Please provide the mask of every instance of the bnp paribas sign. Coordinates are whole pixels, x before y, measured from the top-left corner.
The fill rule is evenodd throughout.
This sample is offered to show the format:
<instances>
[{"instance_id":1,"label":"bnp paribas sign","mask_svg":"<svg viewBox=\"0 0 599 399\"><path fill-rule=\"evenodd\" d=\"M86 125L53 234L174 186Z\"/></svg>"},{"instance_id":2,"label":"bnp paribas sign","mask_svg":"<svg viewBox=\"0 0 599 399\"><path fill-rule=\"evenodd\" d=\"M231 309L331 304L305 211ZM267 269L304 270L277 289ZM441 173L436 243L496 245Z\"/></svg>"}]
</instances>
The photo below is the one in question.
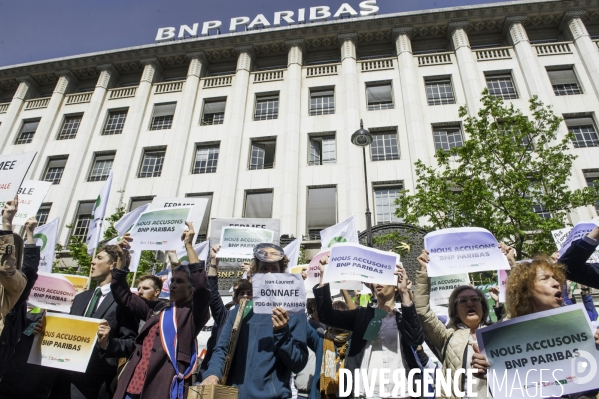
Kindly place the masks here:
<instances>
[{"instance_id":1,"label":"bnp paribas sign","mask_svg":"<svg viewBox=\"0 0 599 399\"><path fill-rule=\"evenodd\" d=\"M255 30L273 27L280 27L283 23L290 25L303 24L309 22L325 21L331 18L336 19L349 17L366 16L374 15L378 12L379 8L376 4L376 0L367 0L359 3L359 12L348 3L344 3L333 13L329 6L322 6L310 7L309 9L301 8L296 11L281 11L275 12L271 20L263 14L259 14L252 19L247 16L235 17L230 19L229 28L229 33L235 33L240 28L247 30ZM177 27L169 27L159 28L155 40L159 42L177 39L184 39L194 37L198 37L199 23L195 23L191 26L187 25L181 25L177 31ZM200 36L207 36L213 33L220 33L220 28L224 25L222 21L215 20L203 22Z\"/></svg>"}]
</instances>

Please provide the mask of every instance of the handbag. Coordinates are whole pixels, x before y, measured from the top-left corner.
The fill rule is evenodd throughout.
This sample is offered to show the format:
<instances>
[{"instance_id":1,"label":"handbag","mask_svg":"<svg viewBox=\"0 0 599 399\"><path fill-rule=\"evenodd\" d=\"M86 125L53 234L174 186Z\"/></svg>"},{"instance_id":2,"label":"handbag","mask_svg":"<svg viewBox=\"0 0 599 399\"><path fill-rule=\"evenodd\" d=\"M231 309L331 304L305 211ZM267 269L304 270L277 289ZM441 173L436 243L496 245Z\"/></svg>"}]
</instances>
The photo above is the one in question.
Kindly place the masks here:
<instances>
[{"instance_id":1,"label":"handbag","mask_svg":"<svg viewBox=\"0 0 599 399\"><path fill-rule=\"evenodd\" d=\"M197 385L189 386L188 390L187 399L238 399L238 389L235 387L225 385L227 380L238 339L241 328L241 323L246 305L248 301L244 298L240 302L238 311L233 325L227 353L225 367L221 381L219 385Z\"/></svg>"}]
</instances>

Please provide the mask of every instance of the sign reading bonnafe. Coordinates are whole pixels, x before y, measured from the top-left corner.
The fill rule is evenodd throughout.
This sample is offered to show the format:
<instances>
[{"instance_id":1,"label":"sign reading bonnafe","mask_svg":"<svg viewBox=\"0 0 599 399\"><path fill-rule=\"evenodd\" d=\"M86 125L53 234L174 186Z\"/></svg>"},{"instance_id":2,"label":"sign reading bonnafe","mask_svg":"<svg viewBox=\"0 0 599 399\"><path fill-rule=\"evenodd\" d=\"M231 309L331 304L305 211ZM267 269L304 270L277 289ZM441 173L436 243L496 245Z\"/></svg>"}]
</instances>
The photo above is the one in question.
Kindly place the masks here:
<instances>
[{"instance_id":1,"label":"sign reading bonnafe","mask_svg":"<svg viewBox=\"0 0 599 399\"><path fill-rule=\"evenodd\" d=\"M302 24L308 22L316 22L328 20L331 16L335 19L348 17L367 16L375 15L380 8L376 5L376 0L367 0L359 3L359 12L347 3L343 3L333 15L329 6L320 6L310 7L309 9L301 8L296 11L279 11L274 13L272 21L263 14L259 14L252 19L246 16L236 17L230 19L229 32L235 33L239 27L245 26L247 30L254 30L273 27L280 27L283 21L288 25ZM157 42L194 37L198 37L199 23L195 23L191 26L187 25L181 25L177 33L176 27L169 27L159 28L155 39ZM200 36L208 36L212 30L219 32L223 22L218 20L209 21L203 22Z\"/></svg>"}]
</instances>

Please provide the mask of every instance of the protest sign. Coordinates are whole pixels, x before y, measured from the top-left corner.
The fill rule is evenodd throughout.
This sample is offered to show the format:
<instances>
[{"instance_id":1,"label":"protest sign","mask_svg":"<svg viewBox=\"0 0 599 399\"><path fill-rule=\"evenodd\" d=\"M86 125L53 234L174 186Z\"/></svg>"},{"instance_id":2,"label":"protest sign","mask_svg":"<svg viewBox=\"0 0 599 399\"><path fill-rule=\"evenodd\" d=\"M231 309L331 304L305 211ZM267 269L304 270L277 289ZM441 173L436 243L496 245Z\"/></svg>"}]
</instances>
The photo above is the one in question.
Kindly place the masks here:
<instances>
[{"instance_id":1,"label":"protest sign","mask_svg":"<svg viewBox=\"0 0 599 399\"><path fill-rule=\"evenodd\" d=\"M228 261L238 260L247 261L251 261L253 257L253 248L260 243L267 243L272 242L274 231L259 228L241 227L226 227L222 229L220 244L221 242L221 248L216 256L219 258L224 258Z\"/></svg>"},{"instance_id":2,"label":"protest sign","mask_svg":"<svg viewBox=\"0 0 599 399\"><path fill-rule=\"evenodd\" d=\"M65 278L71 282L71 283L77 291L77 293L79 293L85 291L89 284L89 282L90 278L88 276L72 275L61 274L61 276Z\"/></svg>"},{"instance_id":3,"label":"protest sign","mask_svg":"<svg viewBox=\"0 0 599 399\"><path fill-rule=\"evenodd\" d=\"M192 222L194 227L195 233L194 238L192 242L196 242L208 203L208 199L206 198L193 197L185 198L155 197L149 207L150 210L171 208L185 206L191 206L192 208L188 221Z\"/></svg>"},{"instance_id":4,"label":"protest sign","mask_svg":"<svg viewBox=\"0 0 599 399\"><path fill-rule=\"evenodd\" d=\"M305 281L305 286L308 298L314 298L314 295L312 291L315 285L319 284L320 280L320 271L319 267L321 258L330 255L330 250L325 250L316 254L311 260L308 265L307 270L307 278Z\"/></svg>"},{"instance_id":5,"label":"protest sign","mask_svg":"<svg viewBox=\"0 0 599 399\"><path fill-rule=\"evenodd\" d=\"M35 337L28 359L28 363L48 367L84 373L87 368L90 357L96 343L98 326L102 320L77 316L47 313L43 320L43 331Z\"/></svg>"},{"instance_id":6,"label":"protest sign","mask_svg":"<svg viewBox=\"0 0 599 399\"><path fill-rule=\"evenodd\" d=\"M194 250L198 256L199 260L207 262L207 256L209 248L208 247L208 241L204 241L193 246ZM177 251L176 255L182 265L189 265L189 260L186 248L181 250Z\"/></svg>"},{"instance_id":7,"label":"protest sign","mask_svg":"<svg viewBox=\"0 0 599 399\"><path fill-rule=\"evenodd\" d=\"M142 214L131 230L131 236L134 240L132 246L137 250L178 250L181 246L181 237L186 228L185 222L188 218L192 207L181 207L176 208L149 210Z\"/></svg>"},{"instance_id":8,"label":"protest sign","mask_svg":"<svg viewBox=\"0 0 599 399\"><path fill-rule=\"evenodd\" d=\"M254 303L253 308L254 313L259 314L272 314L272 309L276 307L283 307L289 314L298 313L304 313L306 308L306 295L304 287L304 282L301 276L297 274L275 273L259 273L252 276L253 296Z\"/></svg>"},{"instance_id":9,"label":"protest sign","mask_svg":"<svg viewBox=\"0 0 599 399\"><path fill-rule=\"evenodd\" d=\"M296 274L301 274L303 269L308 267L308 264L301 264L303 265L299 265L289 268L288 267L289 273Z\"/></svg>"},{"instance_id":10,"label":"protest sign","mask_svg":"<svg viewBox=\"0 0 599 399\"><path fill-rule=\"evenodd\" d=\"M568 227L560 229L554 230L551 231L553 239L556 245L558 250L563 246L572 228Z\"/></svg>"},{"instance_id":11,"label":"protest sign","mask_svg":"<svg viewBox=\"0 0 599 399\"><path fill-rule=\"evenodd\" d=\"M485 229L474 227L462 227L437 230L428 234L424 238L424 246L429 252L430 261L427 267L428 277L437 277L451 274L477 272L491 270L510 270L510 265L498 246L498 242L492 234Z\"/></svg>"},{"instance_id":12,"label":"protest sign","mask_svg":"<svg viewBox=\"0 0 599 399\"><path fill-rule=\"evenodd\" d=\"M13 225L24 226L28 218L35 217L52 183L51 182L41 181L25 180L23 182L18 190L18 195L19 201L18 210L13 219ZM4 205L0 203L0 207Z\"/></svg>"},{"instance_id":13,"label":"protest sign","mask_svg":"<svg viewBox=\"0 0 599 399\"><path fill-rule=\"evenodd\" d=\"M590 222L579 222L572 228L567 236L563 241L561 246L562 247L558 246L559 251L559 255L562 256L574 241L582 238L592 231L597 225L595 220ZM599 263L599 248L589 257L588 262L591 263ZM555 239L555 235L554 234L554 240L556 240L556 244L559 242ZM557 238L562 238L559 234Z\"/></svg>"},{"instance_id":14,"label":"protest sign","mask_svg":"<svg viewBox=\"0 0 599 399\"><path fill-rule=\"evenodd\" d=\"M297 265L300 253L301 242L301 238L297 238L285 246L284 251L285 255L289 258L288 268L291 268Z\"/></svg>"},{"instance_id":15,"label":"protest sign","mask_svg":"<svg viewBox=\"0 0 599 399\"><path fill-rule=\"evenodd\" d=\"M51 273L53 267L55 256L55 251L58 233L59 221L59 217L47 223L34 229L34 236L35 244L40 247L40 258L39 271L44 272Z\"/></svg>"},{"instance_id":16,"label":"protest sign","mask_svg":"<svg viewBox=\"0 0 599 399\"><path fill-rule=\"evenodd\" d=\"M78 292L71 282L62 275L42 272L38 272L38 277L27 300L32 306L59 312L69 312L74 298Z\"/></svg>"},{"instance_id":17,"label":"protest sign","mask_svg":"<svg viewBox=\"0 0 599 399\"><path fill-rule=\"evenodd\" d=\"M120 237L117 237L117 241L131 229L135 224L139 218L150 206L150 204L146 204L137 208L132 211L125 214L116 222L115 222L113 226L117 232Z\"/></svg>"},{"instance_id":18,"label":"protest sign","mask_svg":"<svg viewBox=\"0 0 599 399\"><path fill-rule=\"evenodd\" d=\"M339 243L347 242L359 244L359 241L354 218L353 216L344 221L320 231L321 243L321 249L323 250L331 247Z\"/></svg>"},{"instance_id":19,"label":"protest sign","mask_svg":"<svg viewBox=\"0 0 599 399\"><path fill-rule=\"evenodd\" d=\"M430 300L432 305L447 305L451 292L456 288L462 285L469 285L470 283L469 275L466 273L459 273L461 274L448 275L437 277L430 277Z\"/></svg>"},{"instance_id":20,"label":"protest sign","mask_svg":"<svg viewBox=\"0 0 599 399\"><path fill-rule=\"evenodd\" d=\"M494 398L520 397L558 397L599 388L599 380L596 376L599 353L595 346L594 333L588 316L582 305L578 304L535 313L505 321L477 330L477 342L482 354L485 355L491 366L487 379L491 393Z\"/></svg>"},{"instance_id":21,"label":"protest sign","mask_svg":"<svg viewBox=\"0 0 599 399\"><path fill-rule=\"evenodd\" d=\"M13 200L22 184L24 178L37 152L27 152L29 153L17 154L12 154L0 155L0 207L3 207L5 202L8 201Z\"/></svg>"},{"instance_id":22,"label":"protest sign","mask_svg":"<svg viewBox=\"0 0 599 399\"><path fill-rule=\"evenodd\" d=\"M331 252L329 263L324 272L323 282L328 282L328 283L347 280L361 281L366 283L381 284L388 285L397 283L397 278L394 274L396 267L397 258L395 254L351 243L340 243L331 248Z\"/></svg>"}]
</instances>

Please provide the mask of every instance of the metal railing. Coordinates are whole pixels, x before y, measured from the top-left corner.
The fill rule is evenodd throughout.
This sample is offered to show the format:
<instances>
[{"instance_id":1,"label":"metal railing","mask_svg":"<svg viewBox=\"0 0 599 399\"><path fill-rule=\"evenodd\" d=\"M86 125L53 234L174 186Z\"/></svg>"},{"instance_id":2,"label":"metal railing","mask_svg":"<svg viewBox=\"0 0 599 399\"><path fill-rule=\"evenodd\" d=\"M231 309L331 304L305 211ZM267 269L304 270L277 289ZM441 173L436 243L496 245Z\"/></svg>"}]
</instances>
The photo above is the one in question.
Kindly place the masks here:
<instances>
[{"instance_id":1,"label":"metal railing","mask_svg":"<svg viewBox=\"0 0 599 399\"><path fill-rule=\"evenodd\" d=\"M418 60L418 66L426 66L437 65L448 64L452 63L451 54L454 54L451 52L446 52L442 53L436 53L419 55L417 56Z\"/></svg>"},{"instance_id":2,"label":"metal railing","mask_svg":"<svg viewBox=\"0 0 599 399\"><path fill-rule=\"evenodd\" d=\"M85 93L80 93L68 95L66 100L66 104L68 105L72 104L87 103L91 101L91 99L93 92L87 92Z\"/></svg>"},{"instance_id":3,"label":"metal railing","mask_svg":"<svg viewBox=\"0 0 599 399\"><path fill-rule=\"evenodd\" d=\"M393 58L388 58L386 59L380 59L372 60L358 61L361 65L361 71L364 72L380 70L393 69Z\"/></svg>"},{"instance_id":4,"label":"metal railing","mask_svg":"<svg viewBox=\"0 0 599 399\"><path fill-rule=\"evenodd\" d=\"M232 84L233 76L235 75L228 75L224 76L219 76L203 78L203 88L211 88L218 87L231 86Z\"/></svg>"},{"instance_id":5,"label":"metal railing","mask_svg":"<svg viewBox=\"0 0 599 399\"><path fill-rule=\"evenodd\" d=\"M179 92L183 90L183 87L185 82L184 80L182 81L177 81L158 83L155 86L155 93L157 94L175 92Z\"/></svg>"},{"instance_id":6,"label":"metal railing","mask_svg":"<svg viewBox=\"0 0 599 399\"><path fill-rule=\"evenodd\" d=\"M572 42L562 42L558 43L535 44L531 45L536 49L537 56L555 55L562 54L568 54L572 53L571 46Z\"/></svg>"},{"instance_id":7,"label":"metal railing","mask_svg":"<svg viewBox=\"0 0 599 399\"><path fill-rule=\"evenodd\" d=\"M332 75L338 75L338 64L327 64L323 65L312 66L306 67L306 77L312 77Z\"/></svg>"},{"instance_id":8,"label":"metal railing","mask_svg":"<svg viewBox=\"0 0 599 399\"><path fill-rule=\"evenodd\" d=\"M37 99L27 100L26 102L25 109L27 110L45 108L49 105L50 98L39 98L41 99Z\"/></svg>"},{"instance_id":9,"label":"metal railing","mask_svg":"<svg viewBox=\"0 0 599 399\"><path fill-rule=\"evenodd\" d=\"M126 87L113 89L109 90L110 94L109 99L118 99L123 98L134 97L136 94L137 86L133 86L135 87Z\"/></svg>"},{"instance_id":10,"label":"metal railing","mask_svg":"<svg viewBox=\"0 0 599 399\"><path fill-rule=\"evenodd\" d=\"M477 61L482 61L502 59L507 59L511 58L510 47L499 47L497 48L491 48L475 50L474 51L476 55Z\"/></svg>"},{"instance_id":11,"label":"metal railing","mask_svg":"<svg viewBox=\"0 0 599 399\"><path fill-rule=\"evenodd\" d=\"M253 73L254 77L253 83L257 83L282 80L283 80L284 76L284 70L273 70L269 71L257 72Z\"/></svg>"}]
</instances>

